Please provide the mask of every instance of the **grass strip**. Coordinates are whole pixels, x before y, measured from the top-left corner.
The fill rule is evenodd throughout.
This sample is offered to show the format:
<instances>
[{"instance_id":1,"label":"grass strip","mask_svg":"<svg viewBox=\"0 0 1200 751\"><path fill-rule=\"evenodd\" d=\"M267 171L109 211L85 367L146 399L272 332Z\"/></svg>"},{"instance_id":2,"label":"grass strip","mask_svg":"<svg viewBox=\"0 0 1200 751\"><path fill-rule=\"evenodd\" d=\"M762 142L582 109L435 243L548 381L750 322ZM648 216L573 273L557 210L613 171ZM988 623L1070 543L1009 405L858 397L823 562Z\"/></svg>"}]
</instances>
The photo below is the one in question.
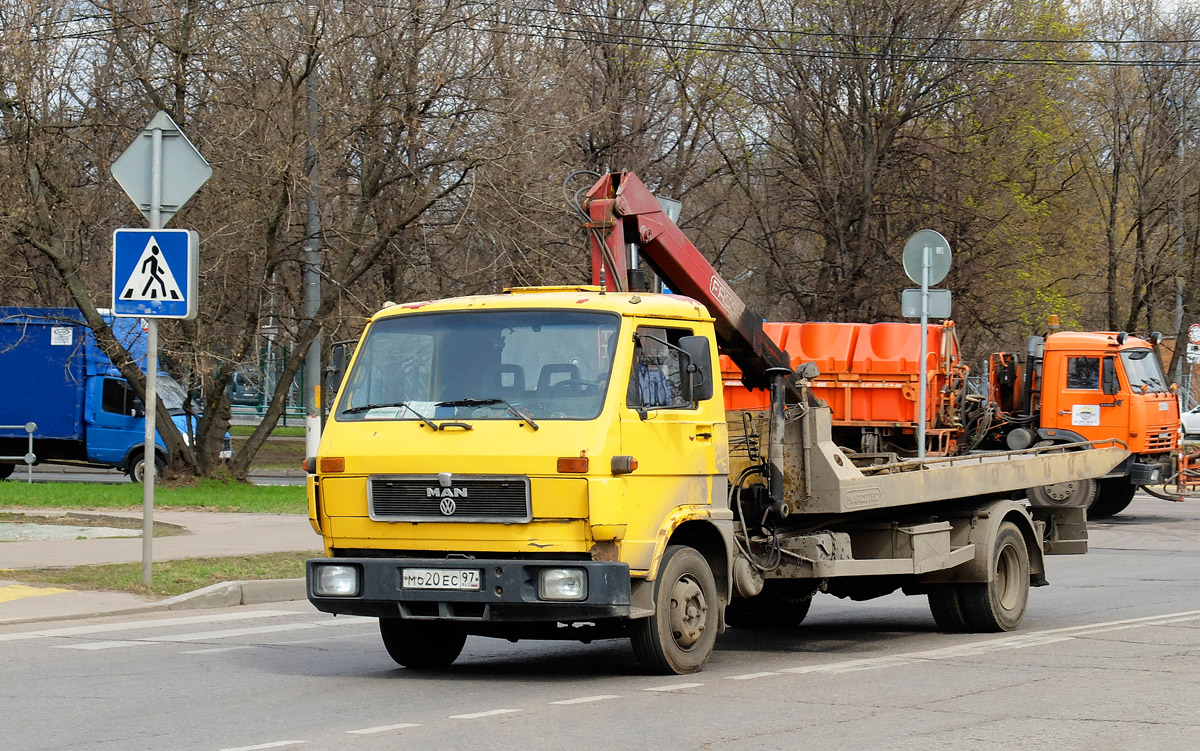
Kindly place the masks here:
<instances>
[{"instance_id":1,"label":"grass strip","mask_svg":"<svg viewBox=\"0 0 1200 751\"><path fill-rule=\"evenodd\" d=\"M47 584L83 590L98 590L126 592L146 596L168 597L186 593L214 584L228 581L303 578L306 560L321 554L315 551L185 559L154 562L152 584L146 588L141 581L141 563L130 563L80 566L65 568L23 569L0 569L0 578L30 584Z\"/></svg>"},{"instance_id":2,"label":"grass strip","mask_svg":"<svg viewBox=\"0 0 1200 751\"><path fill-rule=\"evenodd\" d=\"M305 427L301 426L287 426L285 427L275 427L271 432L271 436L276 437L305 437ZM242 437L249 436L253 433L257 426L253 425L230 425L228 431L232 437Z\"/></svg>"},{"instance_id":3,"label":"grass strip","mask_svg":"<svg viewBox=\"0 0 1200 751\"><path fill-rule=\"evenodd\" d=\"M307 513L306 493L304 486L254 486L249 484L206 479L194 485L175 486L155 485L155 508L257 513ZM116 484L80 483L26 483L5 481L0 508L111 509L141 509L143 490L141 484L125 483Z\"/></svg>"}]
</instances>

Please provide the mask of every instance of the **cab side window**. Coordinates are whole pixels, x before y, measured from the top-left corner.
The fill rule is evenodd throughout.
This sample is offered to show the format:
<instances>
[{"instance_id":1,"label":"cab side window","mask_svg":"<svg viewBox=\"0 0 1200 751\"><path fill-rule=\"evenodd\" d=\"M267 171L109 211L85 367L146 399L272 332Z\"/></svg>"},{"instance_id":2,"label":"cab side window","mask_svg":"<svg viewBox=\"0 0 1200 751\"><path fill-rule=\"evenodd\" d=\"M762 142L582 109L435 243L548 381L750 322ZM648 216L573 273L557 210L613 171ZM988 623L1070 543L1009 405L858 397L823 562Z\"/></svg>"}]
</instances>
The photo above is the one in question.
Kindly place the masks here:
<instances>
[{"instance_id":1,"label":"cab side window","mask_svg":"<svg viewBox=\"0 0 1200 751\"><path fill-rule=\"evenodd\" d=\"M635 335L635 350L627 393L627 405L634 409L683 409L695 407L693 403L683 399L682 371L680 365L680 352L676 349L679 339L692 334L691 330L654 327L639 327Z\"/></svg>"},{"instance_id":2,"label":"cab side window","mask_svg":"<svg viewBox=\"0 0 1200 751\"><path fill-rule=\"evenodd\" d=\"M1067 389L1100 390L1100 357L1070 357L1067 364Z\"/></svg>"},{"instance_id":3,"label":"cab side window","mask_svg":"<svg viewBox=\"0 0 1200 751\"><path fill-rule=\"evenodd\" d=\"M136 398L132 390L125 381L113 378L105 378L102 385L101 404L102 410L109 413L120 414L127 416L137 416L134 403Z\"/></svg>"}]
</instances>

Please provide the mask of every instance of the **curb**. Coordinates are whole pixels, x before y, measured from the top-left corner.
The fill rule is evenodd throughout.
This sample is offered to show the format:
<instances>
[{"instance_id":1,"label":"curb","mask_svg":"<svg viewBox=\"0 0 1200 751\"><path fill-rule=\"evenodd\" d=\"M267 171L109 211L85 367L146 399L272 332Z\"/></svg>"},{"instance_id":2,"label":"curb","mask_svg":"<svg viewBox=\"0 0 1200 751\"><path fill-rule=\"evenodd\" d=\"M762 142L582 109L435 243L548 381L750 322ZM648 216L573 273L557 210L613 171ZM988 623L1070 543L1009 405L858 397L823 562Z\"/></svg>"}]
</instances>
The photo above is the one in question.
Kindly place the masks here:
<instances>
[{"instance_id":1,"label":"curb","mask_svg":"<svg viewBox=\"0 0 1200 751\"><path fill-rule=\"evenodd\" d=\"M305 579L276 579L223 582L170 598L159 603L167 610L185 610L228 607L307 599Z\"/></svg>"},{"instance_id":2,"label":"curb","mask_svg":"<svg viewBox=\"0 0 1200 751\"><path fill-rule=\"evenodd\" d=\"M160 612L207 609L303 600L307 598L306 579L254 580L223 582L157 602L135 607L112 610L86 612L48 617L21 618L0 621L0 626L18 625L51 621L79 620L92 618L133 615Z\"/></svg>"}]
</instances>

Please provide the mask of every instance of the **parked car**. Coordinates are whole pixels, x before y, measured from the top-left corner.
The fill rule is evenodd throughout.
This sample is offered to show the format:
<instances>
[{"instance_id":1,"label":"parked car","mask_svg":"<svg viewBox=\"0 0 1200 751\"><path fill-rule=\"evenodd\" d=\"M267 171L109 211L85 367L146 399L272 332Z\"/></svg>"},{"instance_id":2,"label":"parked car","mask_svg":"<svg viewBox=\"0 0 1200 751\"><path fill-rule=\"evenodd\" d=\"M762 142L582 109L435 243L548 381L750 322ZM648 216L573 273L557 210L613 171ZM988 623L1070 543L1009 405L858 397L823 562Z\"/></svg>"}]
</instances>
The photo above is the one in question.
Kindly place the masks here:
<instances>
[{"instance_id":1,"label":"parked car","mask_svg":"<svg viewBox=\"0 0 1200 751\"><path fill-rule=\"evenodd\" d=\"M227 388L231 405L250 406L259 406L262 401L262 394L256 378L241 370L235 372Z\"/></svg>"},{"instance_id":2,"label":"parked car","mask_svg":"<svg viewBox=\"0 0 1200 751\"><path fill-rule=\"evenodd\" d=\"M1200 404L1190 410L1186 411L1181 414L1181 425L1185 440L1200 440Z\"/></svg>"}]
</instances>

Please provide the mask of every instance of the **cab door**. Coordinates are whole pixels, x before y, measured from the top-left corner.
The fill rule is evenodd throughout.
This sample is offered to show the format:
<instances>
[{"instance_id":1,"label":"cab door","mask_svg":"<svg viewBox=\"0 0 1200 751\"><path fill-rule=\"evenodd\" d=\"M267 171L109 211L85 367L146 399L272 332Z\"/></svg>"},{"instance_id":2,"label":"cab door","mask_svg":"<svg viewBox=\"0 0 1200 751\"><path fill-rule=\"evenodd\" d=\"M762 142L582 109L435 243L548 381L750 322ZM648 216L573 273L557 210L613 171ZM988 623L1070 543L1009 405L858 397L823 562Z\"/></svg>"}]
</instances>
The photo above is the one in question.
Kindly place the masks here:
<instances>
[{"instance_id":1,"label":"cab door","mask_svg":"<svg viewBox=\"0 0 1200 751\"><path fill-rule=\"evenodd\" d=\"M1109 438L1125 438L1128 433L1128 395L1121 383L1115 355L1096 353L1060 353L1057 359L1058 372L1054 374L1047 372L1043 390L1052 385L1056 388L1054 394L1043 394L1043 426L1073 431L1088 440L1099 440Z\"/></svg>"},{"instance_id":2,"label":"cab door","mask_svg":"<svg viewBox=\"0 0 1200 751\"><path fill-rule=\"evenodd\" d=\"M615 384L623 385L624 399L620 411L622 451L637 460L637 470L622 477L628 521L623 556L635 570L648 570L663 522L670 514L709 513L716 497L722 507L726 492L728 468L727 439L723 408L719 396L698 403L685 398L683 362L678 346L680 338L703 332L682 322L663 323L644 320L636 326L632 338L632 356L628 370L623 376L614 373Z\"/></svg>"}]
</instances>

